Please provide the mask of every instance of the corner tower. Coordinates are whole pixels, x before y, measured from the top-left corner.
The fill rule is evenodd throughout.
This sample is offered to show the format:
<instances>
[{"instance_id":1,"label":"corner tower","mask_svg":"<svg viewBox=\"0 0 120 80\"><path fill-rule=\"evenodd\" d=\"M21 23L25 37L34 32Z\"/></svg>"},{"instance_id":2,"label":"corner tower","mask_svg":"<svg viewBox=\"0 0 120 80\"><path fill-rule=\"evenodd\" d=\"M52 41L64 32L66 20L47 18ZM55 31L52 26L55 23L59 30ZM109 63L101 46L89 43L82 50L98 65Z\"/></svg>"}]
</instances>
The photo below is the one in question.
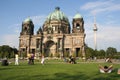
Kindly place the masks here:
<instances>
[{"instance_id":1,"label":"corner tower","mask_svg":"<svg viewBox=\"0 0 120 80\"><path fill-rule=\"evenodd\" d=\"M20 55L22 58L24 54L24 57L26 57L28 53L31 53L30 47L31 45L31 41L32 43L31 39L34 34L34 25L31 19L29 18L25 19L22 23L22 29L20 33L19 41L19 45Z\"/></svg>"},{"instance_id":2,"label":"corner tower","mask_svg":"<svg viewBox=\"0 0 120 80\"><path fill-rule=\"evenodd\" d=\"M73 25L72 33L84 33L84 21L82 16L78 13L73 17L72 25Z\"/></svg>"},{"instance_id":3,"label":"corner tower","mask_svg":"<svg viewBox=\"0 0 120 80\"><path fill-rule=\"evenodd\" d=\"M33 35L34 33L34 25L31 19L29 18L28 18L24 20L22 24L22 30L20 34L21 35Z\"/></svg>"},{"instance_id":4,"label":"corner tower","mask_svg":"<svg viewBox=\"0 0 120 80\"><path fill-rule=\"evenodd\" d=\"M84 26L84 21L82 16L78 13L73 17L72 26L72 33L73 45L72 49L73 53L76 53L76 56L82 55L83 59L85 59L85 39Z\"/></svg>"}]
</instances>

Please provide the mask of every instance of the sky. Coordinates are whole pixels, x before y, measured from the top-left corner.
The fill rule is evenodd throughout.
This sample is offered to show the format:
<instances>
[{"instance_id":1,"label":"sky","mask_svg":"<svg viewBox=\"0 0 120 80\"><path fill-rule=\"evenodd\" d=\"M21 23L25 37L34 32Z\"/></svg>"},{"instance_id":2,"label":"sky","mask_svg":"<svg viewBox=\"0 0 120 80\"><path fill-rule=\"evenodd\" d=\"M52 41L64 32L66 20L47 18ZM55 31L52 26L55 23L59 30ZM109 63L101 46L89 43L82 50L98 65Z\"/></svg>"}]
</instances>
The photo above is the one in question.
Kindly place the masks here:
<instances>
[{"instance_id":1,"label":"sky","mask_svg":"<svg viewBox=\"0 0 120 80\"><path fill-rule=\"evenodd\" d=\"M0 46L5 45L9 45L9 46L18 48L19 46L19 38L22 27L22 23L27 17L31 18L34 24L34 34L36 34L36 32L43 24L49 14L54 11L55 7L60 7L60 10L68 17L70 24L72 24L72 20L76 13L80 13L82 16L84 20L84 24L85 32L86 35L85 42L88 46L93 48L94 50L94 34L93 30L94 24L94 17L95 17L98 30L97 33L97 49L99 50L103 49L105 50L109 47L113 47L117 49L117 51L120 51L120 9L120 0L0 0Z\"/></svg>"}]
</instances>

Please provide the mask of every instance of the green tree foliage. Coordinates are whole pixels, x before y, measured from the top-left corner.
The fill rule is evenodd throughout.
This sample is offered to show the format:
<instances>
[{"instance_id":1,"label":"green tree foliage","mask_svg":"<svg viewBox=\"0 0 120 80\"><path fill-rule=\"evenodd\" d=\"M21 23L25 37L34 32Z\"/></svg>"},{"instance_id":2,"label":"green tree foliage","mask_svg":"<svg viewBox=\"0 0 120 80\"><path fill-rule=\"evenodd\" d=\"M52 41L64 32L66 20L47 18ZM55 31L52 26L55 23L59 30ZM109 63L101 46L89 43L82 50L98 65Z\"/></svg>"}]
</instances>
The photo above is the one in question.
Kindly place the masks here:
<instances>
[{"instance_id":1,"label":"green tree foliage","mask_svg":"<svg viewBox=\"0 0 120 80\"><path fill-rule=\"evenodd\" d=\"M78 57L83 57L82 54L82 52L80 50L78 53Z\"/></svg>"},{"instance_id":2,"label":"green tree foliage","mask_svg":"<svg viewBox=\"0 0 120 80\"><path fill-rule=\"evenodd\" d=\"M65 51L64 53L64 57L69 57L69 53Z\"/></svg>"},{"instance_id":3,"label":"green tree foliage","mask_svg":"<svg viewBox=\"0 0 120 80\"><path fill-rule=\"evenodd\" d=\"M86 47L86 58L90 58L94 56L94 50L92 48L88 47Z\"/></svg>"},{"instance_id":4,"label":"green tree foliage","mask_svg":"<svg viewBox=\"0 0 120 80\"><path fill-rule=\"evenodd\" d=\"M117 55L117 51L116 48L110 47L108 47L106 51L106 56L109 57L113 57L116 53Z\"/></svg>"},{"instance_id":5,"label":"green tree foliage","mask_svg":"<svg viewBox=\"0 0 120 80\"><path fill-rule=\"evenodd\" d=\"M105 58L106 56L106 52L102 49L98 51L98 56L97 54L98 58Z\"/></svg>"},{"instance_id":6,"label":"green tree foliage","mask_svg":"<svg viewBox=\"0 0 120 80\"><path fill-rule=\"evenodd\" d=\"M7 45L2 45L4 46L0 46L0 58L5 58L5 57L9 58L14 57L14 53L17 53L19 51L15 48L13 48Z\"/></svg>"},{"instance_id":7,"label":"green tree foliage","mask_svg":"<svg viewBox=\"0 0 120 80\"><path fill-rule=\"evenodd\" d=\"M114 58L119 58L117 57L115 56L119 56L120 55L117 51L116 48L110 47L108 47L106 51L102 49L100 50L95 50L90 47L86 46L86 58L92 58L96 57L101 59L102 57L102 59L105 58L109 57Z\"/></svg>"}]
</instances>

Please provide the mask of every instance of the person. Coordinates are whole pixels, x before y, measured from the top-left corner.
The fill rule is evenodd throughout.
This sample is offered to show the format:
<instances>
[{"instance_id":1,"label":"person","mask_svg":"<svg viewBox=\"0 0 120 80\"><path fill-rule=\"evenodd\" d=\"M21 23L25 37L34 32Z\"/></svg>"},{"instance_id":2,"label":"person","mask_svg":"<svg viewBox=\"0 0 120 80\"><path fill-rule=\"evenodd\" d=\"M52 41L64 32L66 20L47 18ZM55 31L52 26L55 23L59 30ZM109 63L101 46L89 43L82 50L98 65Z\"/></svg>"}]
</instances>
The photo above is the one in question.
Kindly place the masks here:
<instances>
[{"instance_id":1,"label":"person","mask_svg":"<svg viewBox=\"0 0 120 80\"><path fill-rule=\"evenodd\" d=\"M119 68L117 74L120 74L120 70Z\"/></svg>"},{"instance_id":2,"label":"person","mask_svg":"<svg viewBox=\"0 0 120 80\"><path fill-rule=\"evenodd\" d=\"M26 56L28 56L28 64L31 64L31 54L30 53Z\"/></svg>"},{"instance_id":3,"label":"person","mask_svg":"<svg viewBox=\"0 0 120 80\"><path fill-rule=\"evenodd\" d=\"M18 54L15 54L15 65L19 65L19 59Z\"/></svg>"},{"instance_id":4,"label":"person","mask_svg":"<svg viewBox=\"0 0 120 80\"><path fill-rule=\"evenodd\" d=\"M103 73L111 73L113 68L113 65L108 66L110 67L106 66L103 66L99 65L100 72Z\"/></svg>"},{"instance_id":5,"label":"person","mask_svg":"<svg viewBox=\"0 0 120 80\"><path fill-rule=\"evenodd\" d=\"M4 66L8 66L9 65L8 61L7 56L2 60L2 64L0 65Z\"/></svg>"},{"instance_id":6,"label":"person","mask_svg":"<svg viewBox=\"0 0 120 80\"><path fill-rule=\"evenodd\" d=\"M45 61L44 55L42 55L41 64L44 64L44 59Z\"/></svg>"},{"instance_id":7,"label":"person","mask_svg":"<svg viewBox=\"0 0 120 80\"><path fill-rule=\"evenodd\" d=\"M69 61L65 58L67 57L63 57L64 62L68 62Z\"/></svg>"},{"instance_id":8,"label":"person","mask_svg":"<svg viewBox=\"0 0 120 80\"><path fill-rule=\"evenodd\" d=\"M76 58L71 55L69 58L69 63L74 64L76 64L75 59Z\"/></svg>"},{"instance_id":9,"label":"person","mask_svg":"<svg viewBox=\"0 0 120 80\"><path fill-rule=\"evenodd\" d=\"M34 53L32 53L31 56L31 64L34 64Z\"/></svg>"},{"instance_id":10,"label":"person","mask_svg":"<svg viewBox=\"0 0 120 80\"><path fill-rule=\"evenodd\" d=\"M104 61L111 63L112 63L111 58L108 58Z\"/></svg>"},{"instance_id":11,"label":"person","mask_svg":"<svg viewBox=\"0 0 120 80\"><path fill-rule=\"evenodd\" d=\"M72 56L73 55L69 56L69 63L73 62L71 61L72 57Z\"/></svg>"}]
</instances>

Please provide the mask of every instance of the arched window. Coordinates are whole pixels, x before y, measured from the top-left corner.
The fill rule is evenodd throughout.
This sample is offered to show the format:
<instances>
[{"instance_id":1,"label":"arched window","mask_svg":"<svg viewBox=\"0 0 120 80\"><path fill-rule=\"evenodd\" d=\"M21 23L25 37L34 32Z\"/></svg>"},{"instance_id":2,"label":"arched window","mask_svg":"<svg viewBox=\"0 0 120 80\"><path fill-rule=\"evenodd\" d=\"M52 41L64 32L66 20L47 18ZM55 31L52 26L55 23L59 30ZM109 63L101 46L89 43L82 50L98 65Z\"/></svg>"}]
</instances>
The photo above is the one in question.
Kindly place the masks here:
<instances>
[{"instance_id":1,"label":"arched window","mask_svg":"<svg viewBox=\"0 0 120 80\"><path fill-rule=\"evenodd\" d=\"M80 29L80 24L78 22L76 25L77 30L78 29Z\"/></svg>"}]
</instances>

